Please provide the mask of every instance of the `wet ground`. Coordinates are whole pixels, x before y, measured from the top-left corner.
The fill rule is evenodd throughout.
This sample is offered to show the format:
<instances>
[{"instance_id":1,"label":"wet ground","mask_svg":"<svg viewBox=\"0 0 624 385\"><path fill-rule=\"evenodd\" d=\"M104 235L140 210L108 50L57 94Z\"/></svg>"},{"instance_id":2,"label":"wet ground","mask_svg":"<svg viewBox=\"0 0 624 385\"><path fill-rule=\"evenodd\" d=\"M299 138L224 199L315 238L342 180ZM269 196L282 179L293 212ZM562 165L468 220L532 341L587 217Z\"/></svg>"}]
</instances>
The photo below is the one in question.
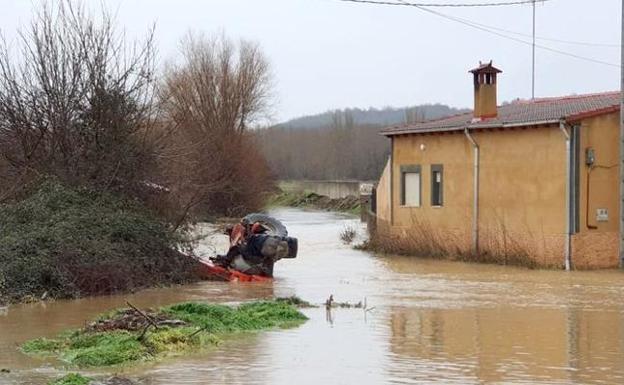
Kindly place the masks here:
<instances>
[{"instance_id":1,"label":"wet ground","mask_svg":"<svg viewBox=\"0 0 624 385\"><path fill-rule=\"evenodd\" d=\"M213 351L114 371L149 384L343 384L624 384L624 273L617 271L585 272L532 271L522 269L398 257L377 257L341 244L338 234L347 226L360 226L356 220L345 215L285 209L273 212L300 241L300 254L297 260L284 260L276 265L276 281L270 284L237 284L206 282L182 287L147 290L138 294L15 306L0 312L0 368L10 368L11 374L0 374L0 384L42 384L63 372L62 364L50 360L29 358L17 351L17 345L30 338L54 335L64 329L80 326L99 313L123 305L126 299L141 307L158 306L185 300L231 302L294 295L315 303L322 303L331 294L339 301L357 302L366 299L370 312L359 309L336 309L328 316L324 308L304 309L310 320L299 328L265 332L231 339Z\"/></svg>"}]
</instances>

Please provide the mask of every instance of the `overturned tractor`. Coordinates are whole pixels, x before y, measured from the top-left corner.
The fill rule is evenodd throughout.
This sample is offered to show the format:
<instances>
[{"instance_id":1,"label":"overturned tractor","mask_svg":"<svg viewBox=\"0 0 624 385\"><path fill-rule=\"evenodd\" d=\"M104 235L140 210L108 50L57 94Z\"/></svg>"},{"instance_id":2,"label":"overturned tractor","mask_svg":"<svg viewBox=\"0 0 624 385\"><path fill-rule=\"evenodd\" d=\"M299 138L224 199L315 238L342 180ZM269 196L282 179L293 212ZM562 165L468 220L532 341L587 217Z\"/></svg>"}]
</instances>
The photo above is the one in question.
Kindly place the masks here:
<instances>
[{"instance_id":1,"label":"overturned tractor","mask_svg":"<svg viewBox=\"0 0 624 385\"><path fill-rule=\"evenodd\" d=\"M218 277L226 280L247 281L263 281L272 279L274 263L281 259L296 258L298 249L297 239L289 236L286 228L279 220L264 214L248 214L239 223L226 227L226 233L229 237L230 245L228 252L223 255L219 255L210 258L210 261L202 261L200 274L208 278Z\"/></svg>"}]
</instances>

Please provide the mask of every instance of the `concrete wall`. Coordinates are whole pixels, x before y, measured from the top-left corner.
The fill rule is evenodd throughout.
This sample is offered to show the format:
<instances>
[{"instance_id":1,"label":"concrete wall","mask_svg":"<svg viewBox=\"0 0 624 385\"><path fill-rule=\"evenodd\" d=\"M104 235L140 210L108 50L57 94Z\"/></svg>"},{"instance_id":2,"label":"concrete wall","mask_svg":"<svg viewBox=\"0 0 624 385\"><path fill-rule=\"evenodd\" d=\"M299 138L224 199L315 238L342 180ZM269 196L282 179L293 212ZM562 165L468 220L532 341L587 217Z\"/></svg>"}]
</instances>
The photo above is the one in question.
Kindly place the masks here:
<instances>
[{"instance_id":1,"label":"concrete wall","mask_svg":"<svg viewBox=\"0 0 624 385\"><path fill-rule=\"evenodd\" d=\"M347 196L360 196L360 185L367 182L355 181L330 180L322 181L303 181L280 181L279 185L282 190L287 191L310 191L320 195L327 196L333 199L343 198Z\"/></svg>"}]
</instances>

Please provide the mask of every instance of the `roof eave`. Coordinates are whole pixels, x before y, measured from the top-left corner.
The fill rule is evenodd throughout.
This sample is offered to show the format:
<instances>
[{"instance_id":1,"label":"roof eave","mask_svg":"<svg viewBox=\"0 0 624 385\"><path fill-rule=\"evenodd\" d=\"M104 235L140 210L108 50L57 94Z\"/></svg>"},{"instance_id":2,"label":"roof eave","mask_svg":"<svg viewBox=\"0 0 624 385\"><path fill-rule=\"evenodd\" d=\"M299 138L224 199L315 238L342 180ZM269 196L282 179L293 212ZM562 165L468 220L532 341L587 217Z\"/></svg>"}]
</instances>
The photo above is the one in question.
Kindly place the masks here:
<instances>
[{"instance_id":1,"label":"roof eave","mask_svg":"<svg viewBox=\"0 0 624 385\"><path fill-rule=\"evenodd\" d=\"M424 129L407 129L388 131L384 132L382 130L381 135L388 137L392 136L412 134L418 134L442 132L460 131L464 130L464 125L459 127L434 128Z\"/></svg>"},{"instance_id":2,"label":"roof eave","mask_svg":"<svg viewBox=\"0 0 624 385\"><path fill-rule=\"evenodd\" d=\"M435 128L418 130L412 129L399 130L393 131L381 132L381 134L387 137L391 136L412 134L444 132L462 131L466 129L471 130L478 129L501 128L510 128L545 125L558 124L561 119L550 119L548 120L544 120L527 122L496 124L474 124L451 127L443 128Z\"/></svg>"},{"instance_id":3,"label":"roof eave","mask_svg":"<svg viewBox=\"0 0 624 385\"><path fill-rule=\"evenodd\" d=\"M568 122L577 122L581 120L602 115L610 113L617 112L620 110L620 105L614 105L600 109L589 111L584 112L568 116L565 120Z\"/></svg>"}]
</instances>

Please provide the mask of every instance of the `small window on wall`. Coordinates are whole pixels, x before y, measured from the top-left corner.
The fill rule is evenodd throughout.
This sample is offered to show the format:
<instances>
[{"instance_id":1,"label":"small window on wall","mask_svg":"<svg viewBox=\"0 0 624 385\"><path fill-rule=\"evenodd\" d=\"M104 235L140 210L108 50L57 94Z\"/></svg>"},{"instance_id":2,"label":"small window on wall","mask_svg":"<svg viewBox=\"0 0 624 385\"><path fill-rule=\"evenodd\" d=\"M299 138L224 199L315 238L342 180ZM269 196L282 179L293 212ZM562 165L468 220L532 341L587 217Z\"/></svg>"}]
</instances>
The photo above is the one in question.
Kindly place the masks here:
<instances>
[{"instance_id":1,"label":"small window on wall","mask_svg":"<svg viewBox=\"0 0 624 385\"><path fill-rule=\"evenodd\" d=\"M443 165L431 165L431 206L443 206Z\"/></svg>"},{"instance_id":2,"label":"small window on wall","mask_svg":"<svg viewBox=\"0 0 624 385\"><path fill-rule=\"evenodd\" d=\"M411 165L407 166L401 166L401 205L411 207L420 207L421 203L421 169L419 165Z\"/></svg>"}]
</instances>

